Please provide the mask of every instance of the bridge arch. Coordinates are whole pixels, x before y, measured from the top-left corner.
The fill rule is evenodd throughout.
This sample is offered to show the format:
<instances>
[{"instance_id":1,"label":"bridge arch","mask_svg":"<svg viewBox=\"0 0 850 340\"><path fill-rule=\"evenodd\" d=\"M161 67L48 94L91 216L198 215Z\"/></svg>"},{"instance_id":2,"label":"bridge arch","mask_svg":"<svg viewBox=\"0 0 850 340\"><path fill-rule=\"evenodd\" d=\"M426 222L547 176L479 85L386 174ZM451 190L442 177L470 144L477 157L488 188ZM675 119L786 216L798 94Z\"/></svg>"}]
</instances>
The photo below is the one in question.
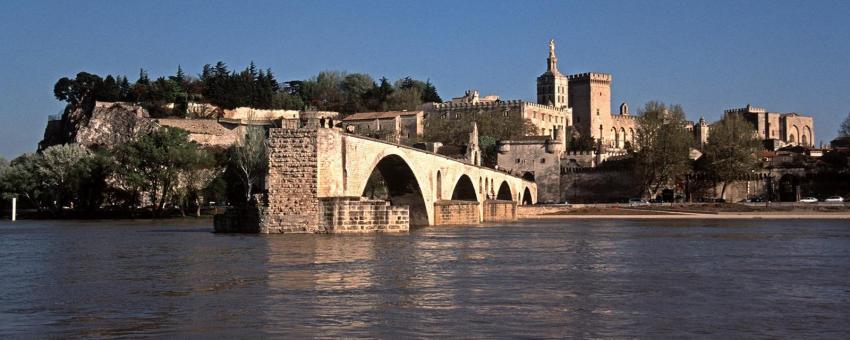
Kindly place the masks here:
<instances>
[{"instance_id":1,"label":"bridge arch","mask_svg":"<svg viewBox=\"0 0 850 340\"><path fill-rule=\"evenodd\" d=\"M478 201L478 197L474 186L471 179L466 174L460 176L453 190L451 200Z\"/></svg>"},{"instance_id":2,"label":"bridge arch","mask_svg":"<svg viewBox=\"0 0 850 340\"><path fill-rule=\"evenodd\" d=\"M523 205L529 205L533 204L533 202L530 189L527 186L523 191L521 203Z\"/></svg>"},{"instance_id":3,"label":"bridge arch","mask_svg":"<svg viewBox=\"0 0 850 340\"><path fill-rule=\"evenodd\" d=\"M381 155L372 168L372 176L379 175L386 188L386 197L390 204L396 206L409 206L410 220L411 225L429 225L428 210L428 206L425 201L420 182L406 160L399 155L395 154ZM362 185L363 187L361 196L366 196L368 191L370 191L370 186L375 184L368 181Z\"/></svg>"},{"instance_id":4,"label":"bridge arch","mask_svg":"<svg viewBox=\"0 0 850 340\"><path fill-rule=\"evenodd\" d=\"M503 181L500 186L496 198L498 200L513 200L513 195L507 181Z\"/></svg>"}]
</instances>

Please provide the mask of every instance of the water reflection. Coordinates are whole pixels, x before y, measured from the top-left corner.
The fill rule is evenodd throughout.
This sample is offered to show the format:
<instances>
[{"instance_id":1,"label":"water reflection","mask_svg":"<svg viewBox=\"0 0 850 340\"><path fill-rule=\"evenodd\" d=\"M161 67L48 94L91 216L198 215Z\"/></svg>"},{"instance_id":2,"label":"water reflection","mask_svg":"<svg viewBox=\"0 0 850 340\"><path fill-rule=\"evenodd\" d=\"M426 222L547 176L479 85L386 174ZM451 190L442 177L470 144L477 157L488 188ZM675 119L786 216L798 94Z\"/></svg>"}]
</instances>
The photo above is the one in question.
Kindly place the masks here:
<instances>
[{"instance_id":1,"label":"water reflection","mask_svg":"<svg viewBox=\"0 0 850 340\"><path fill-rule=\"evenodd\" d=\"M285 236L213 235L188 222L28 222L0 225L0 337L36 337L191 336L256 337L273 335L292 337L435 337L471 335L483 337L630 337L757 336L836 337L850 333L850 260L850 230L844 221L578 221L462 228L426 228L399 235L289 235Z\"/></svg>"}]
</instances>

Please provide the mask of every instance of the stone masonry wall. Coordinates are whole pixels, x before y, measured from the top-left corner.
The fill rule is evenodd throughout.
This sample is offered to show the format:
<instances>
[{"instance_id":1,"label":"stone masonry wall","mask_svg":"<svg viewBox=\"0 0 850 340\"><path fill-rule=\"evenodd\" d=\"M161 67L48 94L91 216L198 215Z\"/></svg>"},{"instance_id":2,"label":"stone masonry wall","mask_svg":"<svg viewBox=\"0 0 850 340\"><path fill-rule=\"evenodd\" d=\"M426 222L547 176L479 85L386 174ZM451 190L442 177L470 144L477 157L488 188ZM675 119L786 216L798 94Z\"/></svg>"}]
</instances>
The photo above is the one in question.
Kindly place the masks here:
<instances>
[{"instance_id":1,"label":"stone masonry wall","mask_svg":"<svg viewBox=\"0 0 850 340\"><path fill-rule=\"evenodd\" d=\"M503 200L488 200L484 202L483 217L483 222L516 221L516 202Z\"/></svg>"},{"instance_id":2,"label":"stone masonry wall","mask_svg":"<svg viewBox=\"0 0 850 340\"><path fill-rule=\"evenodd\" d=\"M469 224L479 224L479 203L474 201L443 200L435 202L434 207L434 225Z\"/></svg>"},{"instance_id":3,"label":"stone masonry wall","mask_svg":"<svg viewBox=\"0 0 850 340\"><path fill-rule=\"evenodd\" d=\"M267 177L268 195L268 205L261 230L262 233L288 233L297 232L308 233L323 232L322 227L319 222L321 210L317 194L317 131L308 129L269 129L269 168Z\"/></svg>"},{"instance_id":4,"label":"stone masonry wall","mask_svg":"<svg viewBox=\"0 0 850 340\"><path fill-rule=\"evenodd\" d=\"M374 200L358 197L335 197L321 199L321 205L322 209L321 222L327 232L332 233L392 232L405 232L409 230L409 211L407 207L391 206L389 202L381 200Z\"/></svg>"}]
</instances>

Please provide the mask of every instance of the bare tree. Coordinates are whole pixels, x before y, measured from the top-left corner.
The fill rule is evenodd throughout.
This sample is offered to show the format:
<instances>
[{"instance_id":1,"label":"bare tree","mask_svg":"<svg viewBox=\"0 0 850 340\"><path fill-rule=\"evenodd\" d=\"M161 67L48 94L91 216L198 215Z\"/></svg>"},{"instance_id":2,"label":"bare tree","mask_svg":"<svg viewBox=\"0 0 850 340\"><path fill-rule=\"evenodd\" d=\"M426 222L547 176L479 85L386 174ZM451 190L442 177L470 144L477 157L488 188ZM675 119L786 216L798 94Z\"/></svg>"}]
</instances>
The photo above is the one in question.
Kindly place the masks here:
<instances>
[{"instance_id":1,"label":"bare tree","mask_svg":"<svg viewBox=\"0 0 850 340\"><path fill-rule=\"evenodd\" d=\"M267 158L268 146L265 131L261 126L251 125L245 125L245 134L238 137L236 143L231 149L230 156L231 162L237 173L243 185L246 202L250 202L253 188L265 174L267 170Z\"/></svg>"}]
</instances>

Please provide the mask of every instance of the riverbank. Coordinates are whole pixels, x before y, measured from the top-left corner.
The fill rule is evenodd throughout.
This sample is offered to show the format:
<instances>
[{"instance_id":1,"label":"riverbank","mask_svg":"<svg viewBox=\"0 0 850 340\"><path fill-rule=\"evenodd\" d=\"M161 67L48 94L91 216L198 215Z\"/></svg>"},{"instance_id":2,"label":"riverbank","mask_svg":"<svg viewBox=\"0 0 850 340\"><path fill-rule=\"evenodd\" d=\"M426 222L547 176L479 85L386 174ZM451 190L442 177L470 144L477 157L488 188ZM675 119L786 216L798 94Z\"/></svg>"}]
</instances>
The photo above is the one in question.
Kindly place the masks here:
<instances>
[{"instance_id":1,"label":"riverbank","mask_svg":"<svg viewBox=\"0 0 850 340\"><path fill-rule=\"evenodd\" d=\"M734 204L689 205L681 204L679 205L634 207L614 205L592 205L570 206L547 205L518 207L518 219L523 220L591 219L774 219L778 220L791 219L850 219L850 209L844 205L824 207L814 206L810 207L766 206L749 206Z\"/></svg>"}]
</instances>

